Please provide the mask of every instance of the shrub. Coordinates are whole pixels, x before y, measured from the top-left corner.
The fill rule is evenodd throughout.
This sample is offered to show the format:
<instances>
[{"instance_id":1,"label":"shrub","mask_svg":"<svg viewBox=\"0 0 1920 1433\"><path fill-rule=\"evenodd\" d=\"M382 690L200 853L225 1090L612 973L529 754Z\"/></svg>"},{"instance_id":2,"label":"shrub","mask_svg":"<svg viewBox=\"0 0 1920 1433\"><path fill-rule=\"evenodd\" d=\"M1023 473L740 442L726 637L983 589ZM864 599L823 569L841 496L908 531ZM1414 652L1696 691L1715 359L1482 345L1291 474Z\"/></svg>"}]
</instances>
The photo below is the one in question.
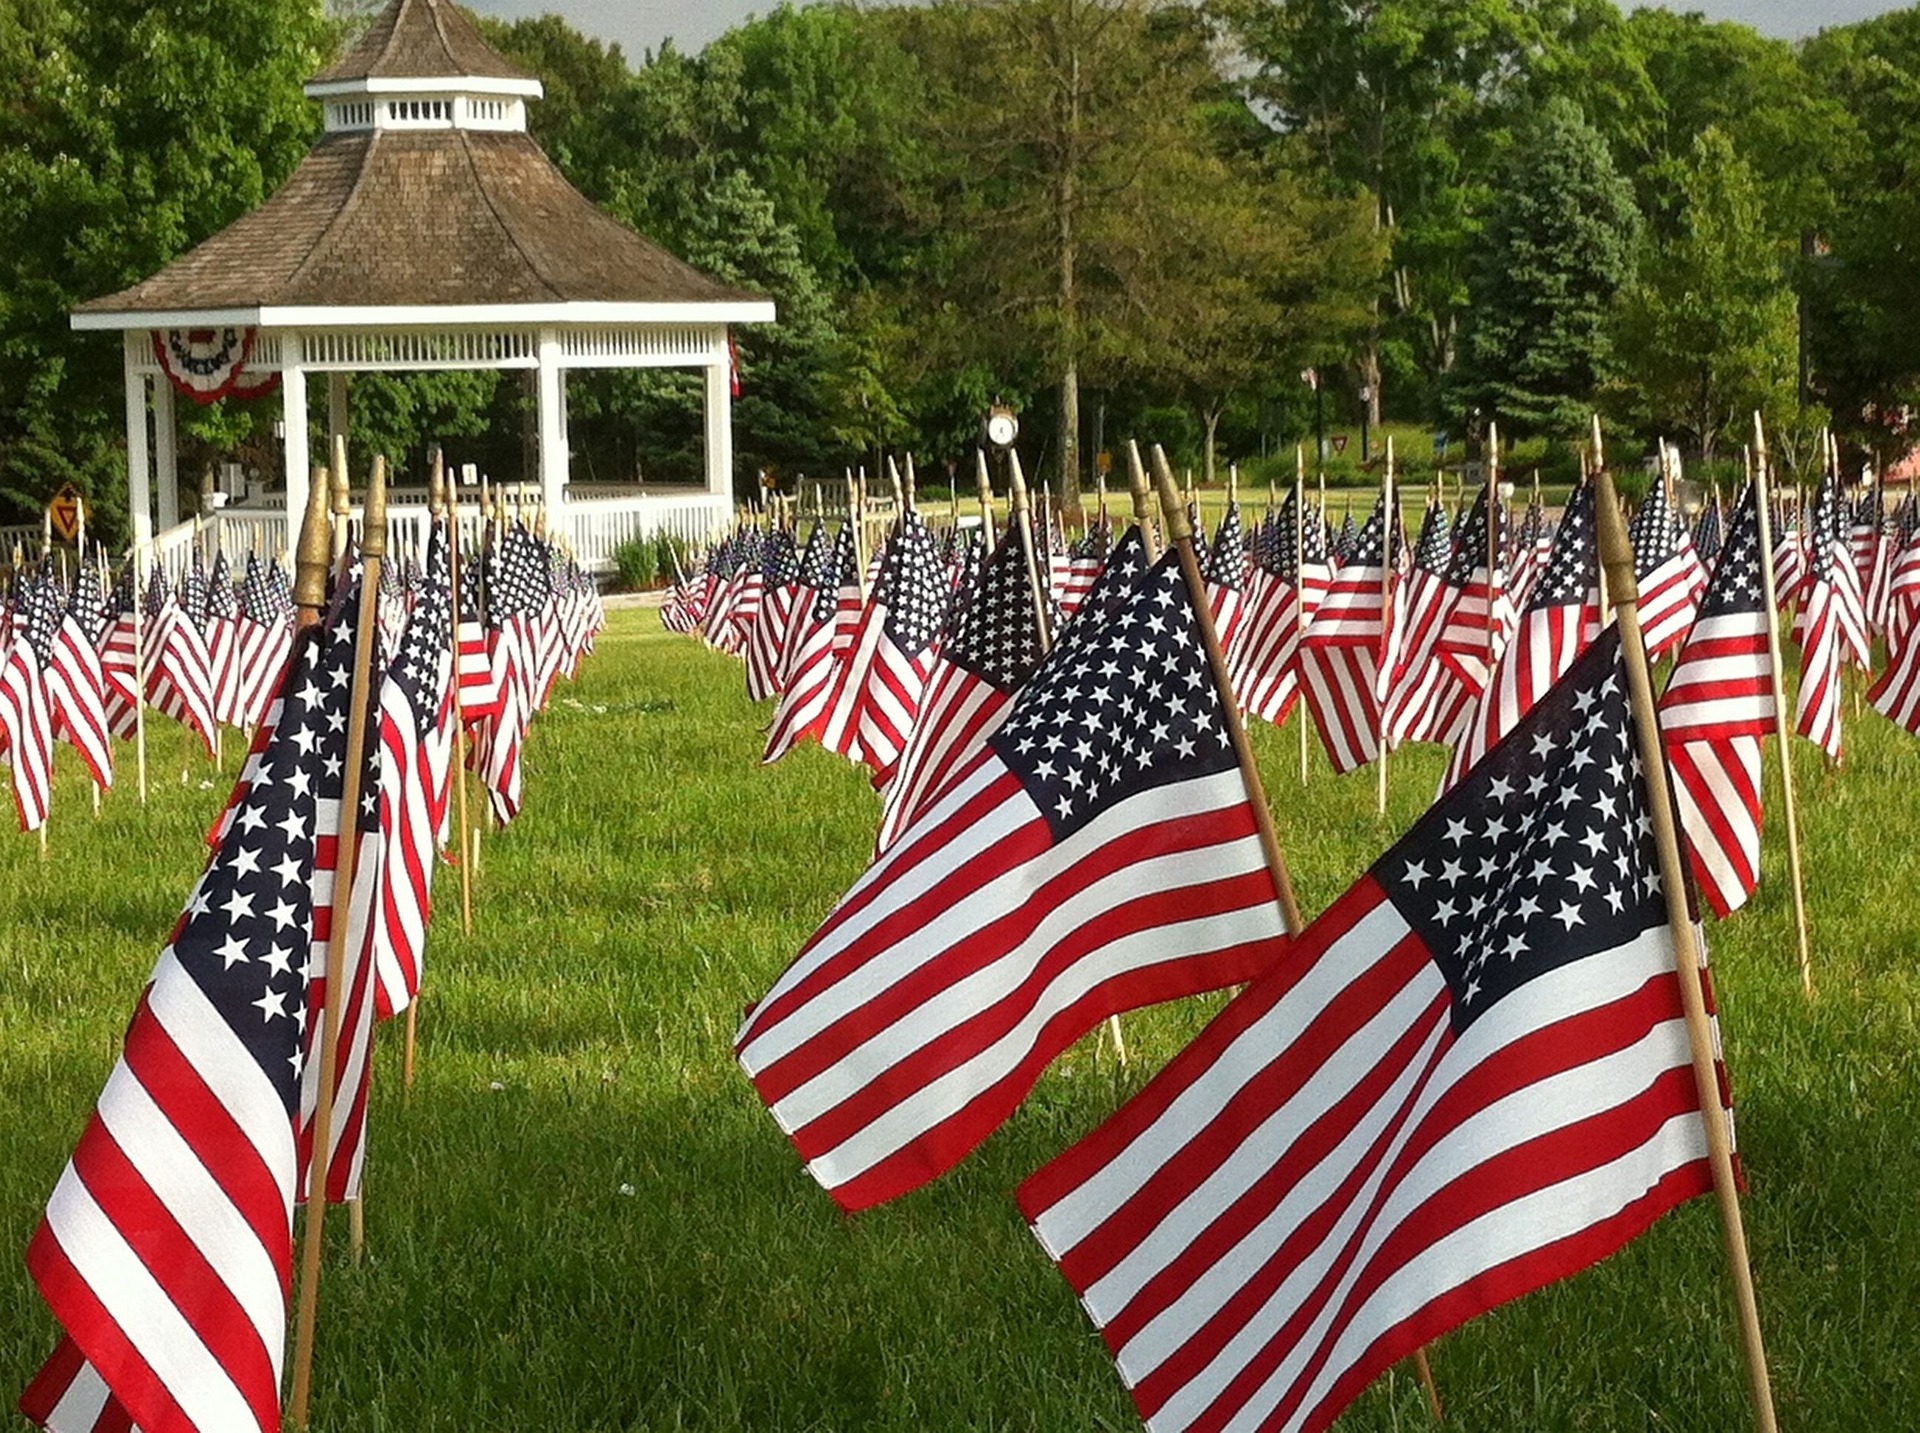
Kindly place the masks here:
<instances>
[{"instance_id":1,"label":"shrub","mask_svg":"<svg viewBox=\"0 0 1920 1433\"><path fill-rule=\"evenodd\" d=\"M659 572L655 544L650 540L636 538L625 541L614 550L613 560L620 589L627 591L648 590L656 585Z\"/></svg>"}]
</instances>

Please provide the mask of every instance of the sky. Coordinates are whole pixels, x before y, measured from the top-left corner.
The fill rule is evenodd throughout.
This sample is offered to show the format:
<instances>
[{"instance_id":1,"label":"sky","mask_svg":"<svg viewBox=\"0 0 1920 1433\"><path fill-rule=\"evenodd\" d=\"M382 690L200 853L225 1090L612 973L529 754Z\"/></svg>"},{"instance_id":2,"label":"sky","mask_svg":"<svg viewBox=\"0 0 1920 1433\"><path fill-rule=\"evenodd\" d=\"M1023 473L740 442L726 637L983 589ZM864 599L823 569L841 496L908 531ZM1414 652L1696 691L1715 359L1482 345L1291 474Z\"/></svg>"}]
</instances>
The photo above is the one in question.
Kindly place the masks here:
<instances>
[{"instance_id":1,"label":"sky","mask_svg":"<svg viewBox=\"0 0 1920 1433\"><path fill-rule=\"evenodd\" d=\"M778 0L467 0L475 11L509 19L550 12L561 13L576 30L604 41L617 42L634 64L670 36L681 50L694 51L750 15L775 9ZM1766 34L1789 39L1804 37L1825 26L1843 24L1905 7L1896 0L1684 0L1667 8L1701 11L1713 18L1743 21Z\"/></svg>"}]
</instances>

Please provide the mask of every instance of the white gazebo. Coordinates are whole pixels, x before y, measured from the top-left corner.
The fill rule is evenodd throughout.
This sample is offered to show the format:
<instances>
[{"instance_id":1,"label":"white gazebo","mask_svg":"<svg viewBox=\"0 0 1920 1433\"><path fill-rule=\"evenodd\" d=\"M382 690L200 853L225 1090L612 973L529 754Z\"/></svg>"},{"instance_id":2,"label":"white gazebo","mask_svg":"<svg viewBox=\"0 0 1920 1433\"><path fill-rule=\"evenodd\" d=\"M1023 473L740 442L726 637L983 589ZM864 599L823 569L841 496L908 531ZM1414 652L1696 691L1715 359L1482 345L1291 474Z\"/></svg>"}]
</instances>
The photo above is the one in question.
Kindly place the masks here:
<instances>
[{"instance_id":1,"label":"white gazebo","mask_svg":"<svg viewBox=\"0 0 1920 1433\"><path fill-rule=\"evenodd\" d=\"M493 50L451 0L393 0L356 48L305 86L324 109L324 132L287 183L260 206L145 281L75 310L73 328L124 333L130 513L140 541L181 530L175 448L175 392L233 392L279 383L284 417L284 502L224 510L222 520L267 524L283 543L303 509L313 456L310 378L324 376L328 434L347 434L350 373L463 369L530 370L538 375L538 486L551 529L570 535L583 560L602 564L619 541L658 530L704 538L730 521L733 485L730 324L773 321L774 303L704 275L604 213L572 188L526 132L526 104L542 95L540 82ZM638 494L570 498L565 379L570 368L696 367L705 373L705 488L676 495Z\"/></svg>"}]
</instances>

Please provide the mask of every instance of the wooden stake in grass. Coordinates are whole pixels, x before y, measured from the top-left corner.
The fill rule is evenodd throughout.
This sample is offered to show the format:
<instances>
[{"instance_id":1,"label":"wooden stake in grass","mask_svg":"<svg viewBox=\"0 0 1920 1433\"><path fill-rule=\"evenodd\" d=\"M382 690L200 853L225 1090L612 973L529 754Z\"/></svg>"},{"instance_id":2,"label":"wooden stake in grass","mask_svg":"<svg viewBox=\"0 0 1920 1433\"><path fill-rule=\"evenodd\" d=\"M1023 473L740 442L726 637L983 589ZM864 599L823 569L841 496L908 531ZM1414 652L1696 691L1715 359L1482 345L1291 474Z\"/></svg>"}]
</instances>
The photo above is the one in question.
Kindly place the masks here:
<instances>
[{"instance_id":1,"label":"wooden stake in grass","mask_svg":"<svg viewBox=\"0 0 1920 1433\"><path fill-rule=\"evenodd\" d=\"M1795 911L1798 960L1804 994L1810 998L1813 994L1809 926L1805 899L1792 762L1791 735L1788 722L1778 624L1779 614L1773 560L1770 469L1761 415L1754 413L1754 471L1760 540L1763 600L1766 606L1769 668L1775 712L1776 745L1780 762L1791 886Z\"/></svg>"},{"instance_id":2,"label":"wooden stake in grass","mask_svg":"<svg viewBox=\"0 0 1920 1433\"><path fill-rule=\"evenodd\" d=\"M1380 674L1382 690L1390 676L1388 660L1392 655L1390 644L1394 590L1393 580L1398 563L1398 494L1395 487L1394 438L1389 434L1386 439L1382 483L1382 506L1383 528L1382 540ZM1387 781L1390 744L1382 709L1378 714L1379 720L1376 792L1377 815L1384 818L1387 808Z\"/></svg>"},{"instance_id":3,"label":"wooden stake in grass","mask_svg":"<svg viewBox=\"0 0 1920 1433\"><path fill-rule=\"evenodd\" d=\"M1304 636L1307 623L1304 595L1304 506L1305 502L1303 445L1296 444L1295 518L1294 525L1296 641L1295 650L1297 654L1299 639ZM1295 703L1297 720L1300 780L1303 786L1308 779L1310 754L1308 705L1296 695ZM1322 497L1324 502L1324 479Z\"/></svg>"},{"instance_id":4,"label":"wooden stake in grass","mask_svg":"<svg viewBox=\"0 0 1920 1433\"><path fill-rule=\"evenodd\" d=\"M349 700L349 720L340 805L341 820L326 965L326 995L321 1012L317 1083L301 1263L301 1282L288 1419L296 1431L306 1429L328 1179L334 1088L344 996L346 944L351 924L350 909L360 838L357 818L368 734L368 703L376 629L378 589L387 540L384 461L376 459L370 476L361 539L362 581Z\"/></svg>"},{"instance_id":5,"label":"wooden stake in grass","mask_svg":"<svg viewBox=\"0 0 1920 1433\"><path fill-rule=\"evenodd\" d=\"M1733 1169L1728 1128L1722 1109L1712 1033L1707 1014L1683 864L1674 823L1670 785L1637 607L1638 592L1632 552L1611 477L1603 467L1596 473L1596 521L1599 551L1614 593L1639 755L1644 773L1676 966L1689 1033L1694 1081L1701 1112L1743 1347L1756 1433L1775 1433L1776 1425L1763 1343Z\"/></svg>"},{"instance_id":6,"label":"wooden stake in grass","mask_svg":"<svg viewBox=\"0 0 1920 1433\"><path fill-rule=\"evenodd\" d=\"M987 456L983 449L976 448L976 484L984 537L984 554L991 557L996 545L996 523Z\"/></svg>"},{"instance_id":7,"label":"wooden stake in grass","mask_svg":"<svg viewBox=\"0 0 1920 1433\"><path fill-rule=\"evenodd\" d=\"M130 554L133 571L129 589L132 595L132 615L134 654L134 690L132 697L134 712L138 795L141 805L147 805L148 773L145 711L146 707L147 660L142 577L144 551L137 540Z\"/></svg>"}]
</instances>

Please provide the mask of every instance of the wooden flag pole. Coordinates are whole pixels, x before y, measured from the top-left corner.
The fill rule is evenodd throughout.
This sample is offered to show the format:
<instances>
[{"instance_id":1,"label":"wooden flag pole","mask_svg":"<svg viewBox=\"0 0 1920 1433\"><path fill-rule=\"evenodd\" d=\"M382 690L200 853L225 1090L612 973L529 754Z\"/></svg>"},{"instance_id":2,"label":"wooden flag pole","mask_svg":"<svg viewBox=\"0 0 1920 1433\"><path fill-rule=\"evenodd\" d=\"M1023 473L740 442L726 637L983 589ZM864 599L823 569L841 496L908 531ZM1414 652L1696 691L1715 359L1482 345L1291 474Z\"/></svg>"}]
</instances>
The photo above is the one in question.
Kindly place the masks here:
<instances>
[{"instance_id":1,"label":"wooden flag pole","mask_svg":"<svg viewBox=\"0 0 1920 1433\"><path fill-rule=\"evenodd\" d=\"M1152 489L1136 442L1129 439L1128 450L1129 475L1135 521L1139 527L1146 559L1150 563L1158 559L1159 549L1153 532Z\"/></svg>"},{"instance_id":2,"label":"wooden flag pole","mask_svg":"<svg viewBox=\"0 0 1920 1433\"><path fill-rule=\"evenodd\" d=\"M991 557L996 545L996 525L987 456L983 449L976 448L976 483L984 535L984 554Z\"/></svg>"},{"instance_id":3,"label":"wooden flag pole","mask_svg":"<svg viewBox=\"0 0 1920 1433\"><path fill-rule=\"evenodd\" d=\"M146 806L148 793L148 771L145 711L146 703L147 661L143 594L142 589L143 545L136 540L130 559L133 568L131 581L134 651L134 712L138 795L141 804Z\"/></svg>"},{"instance_id":4,"label":"wooden flag pole","mask_svg":"<svg viewBox=\"0 0 1920 1433\"><path fill-rule=\"evenodd\" d=\"M1288 935L1297 937L1305 928L1273 822L1246 728L1235 699L1195 550L1193 529L1163 450L1157 443L1152 450L1155 483L1170 545L1177 550L1229 734L1240 767L1266 861L1276 887L1276 896Z\"/></svg>"},{"instance_id":5,"label":"wooden flag pole","mask_svg":"<svg viewBox=\"0 0 1920 1433\"><path fill-rule=\"evenodd\" d=\"M1047 592L1041 578L1035 551L1035 543L1028 491L1017 452L1009 449L1010 503L1011 525L1018 533L1024 549L1023 554L1029 582L1029 587L1043 652L1050 649L1054 639Z\"/></svg>"},{"instance_id":6,"label":"wooden flag pole","mask_svg":"<svg viewBox=\"0 0 1920 1433\"><path fill-rule=\"evenodd\" d=\"M1395 481L1393 436L1389 434L1386 439L1382 486L1382 545L1380 670L1377 677L1376 701L1389 680L1388 660L1393 654L1391 649L1393 578L1397 566L1398 498ZM1384 818L1387 811L1387 786L1390 743L1384 719L1384 705L1381 701L1378 717L1378 746L1376 790L1377 816Z\"/></svg>"},{"instance_id":7,"label":"wooden flag pole","mask_svg":"<svg viewBox=\"0 0 1920 1433\"><path fill-rule=\"evenodd\" d=\"M1756 1433L1776 1433L1777 1426L1733 1169L1727 1122L1723 1115L1712 1033L1706 1011L1698 953L1676 829L1666 763L1637 608L1638 593L1632 553L1610 474L1602 467L1596 475L1596 521L1599 550L1614 592L1640 759L1645 777L1676 966L1691 1045L1692 1065L1739 1322Z\"/></svg>"},{"instance_id":8,"label":"wooden flag pole","mask_svg":"<svg viewBox=\"0 0 1920 1433\"><path fill-rule=\"evenodd\" d=\"M349 721L339 810L341 825L326 962L326 996L322 1009L305 1224L301 1252L301 1283L288 1420L297 1433L308 1427L308 1410L332 1130L333 1092L344 998L346 941L349 934L352 891L360 842L358 814L367 737L368 700L377 617L377 595L387 538L384 463L376 459L369 482L361 538L362 582L349 701Z\"/></svg>"},{"instance_id":9,"label":"wooden flag pole","mask_svg":"<svg viewBox=\"0 0 1920 1433\"><path fill-rule=\"evenodd\" d=\"M1303 445L1296 444L1295 523L1294 545L1295 561L1295 593L1296 635L1295 652L1297 661L1299 641L1304 635L1307 625L1304 598L1304 555L1305 501ZM1297 717L1300 781L1304 787L1309 775L1310 745L1308 726L1309 714L1305 701L1296 690L1295 703Z\"/></svg>"},{"instance_id":10,"label":"wooden flag pole","mask_svg":"<svg viewBox=\"0 0 1920 1433\"><path fill-rule=\"evenodd\" d=\"M1798 961L1804 995L1813 997L1809 925L1806 908L1792 764L1792 750L1784 689L1771 530L1771 476L1761 416L1756 410L1754 417L1754 472L1761 551L1760 557L1763 597L1766 607L1769 666L1775 715L1776 745L1780 760L1790 879L1795 911Z\"/></svg>"}]
</instances>

